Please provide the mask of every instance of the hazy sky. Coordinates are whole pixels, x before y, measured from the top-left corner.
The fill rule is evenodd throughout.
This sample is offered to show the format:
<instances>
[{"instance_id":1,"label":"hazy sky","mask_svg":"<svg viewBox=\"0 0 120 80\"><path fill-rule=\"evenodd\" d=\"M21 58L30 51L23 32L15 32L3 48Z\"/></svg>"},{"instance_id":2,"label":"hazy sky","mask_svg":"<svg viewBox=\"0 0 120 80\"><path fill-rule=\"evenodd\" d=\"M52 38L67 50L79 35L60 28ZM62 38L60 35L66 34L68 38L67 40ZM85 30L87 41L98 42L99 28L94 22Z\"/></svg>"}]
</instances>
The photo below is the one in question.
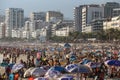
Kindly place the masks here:
<instances>
[{"instance_id":1,"label":"hazy sky","mask_svg":"<svg viewBox=\"0 0 120 80\"><path fill-rule=\"evenodd\" d=\"M36 11L47 11L51 10L60 11L64 14L65 18L68 18L73 19L73 9L76 5L77 6L84 4L100 4L105 3L109 1L119 2L120 4L120 0L0 0L0 9L1 9L0 13L1 13L7 8L23 8L25 13L25 17L26 16L28 17L31 12Z\"/></svg>"}]
</instances>

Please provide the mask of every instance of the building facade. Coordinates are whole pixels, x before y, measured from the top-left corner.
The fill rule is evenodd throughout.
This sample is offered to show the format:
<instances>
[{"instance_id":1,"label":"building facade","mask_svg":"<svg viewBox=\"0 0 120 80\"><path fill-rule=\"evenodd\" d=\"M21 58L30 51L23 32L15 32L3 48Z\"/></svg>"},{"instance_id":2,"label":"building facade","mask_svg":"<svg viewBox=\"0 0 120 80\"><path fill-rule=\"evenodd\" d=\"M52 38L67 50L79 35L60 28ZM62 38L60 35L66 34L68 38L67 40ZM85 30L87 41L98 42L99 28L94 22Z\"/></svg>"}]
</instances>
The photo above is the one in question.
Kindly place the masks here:
<instances>
[{"instance_id":1,"label":"building facade","mask_svg":"<svg viewBox=\"0 0 120 80\"><path fill-rule=\"evenodd\" d=\"M58 36L69 36L70 29L69 25L68 27L64 27L60 29L55 31L55 35Z\"/></svg>"},{"instance_id":2,"label":"building facade","mask_svg":"<svg viewBox=\"0 0 120 80\"><path fill-rule=\"evenodd\" d=\"M113 28L116 29L120 30L120 16L115 16L117 17L113 17L110 21L105 21L103 24L103 29L105 30Z\"/></svg>"},{"instance_id":3,"label":"building facade","mask_svg":"<svg viewBox=\"0 0 120 80\"><path fill-rule=\"evenodd\" d=\"M84 32L85 27L92 22L92 20L96 19L100 19L104 17L104 7L103 6L91 4L92 5L82 5L78 7L75 7L74 10L74 20L75 20L74 24L76 31Z\"/></svg>"},{"instance_id":4,"label":"building facade","mask_svg":"<svg viewBox=\"0 0 120 80\"><path fill-rule=\"evenodd\" d=\"M46 22L49 22L54 19L59 20L63 20L63 14L61 12L53 11L48 11L46 14Z\"/></svg>"},{"instance_id":5,"label":"building facade","mask_svg":"<svg viewBox=\"0 0 120 80\"><path fill-rule=\"evenodd\" d=\"M82 9L82 32L86 26L92 22L92 20L96 19L100 19L104 17L104 7L97 5L86 5L88 6L84 6Z\"/></svg>"},{"instance_id":6,"label":"building facade","mask_svg":"<svg viewBox=\"0 0 120 80\"><path fill-rule=\"evenodd\" d=\"M0 23L0 38L4 38L5 36L5 23Z\"/></svg>"},{"instance_id":7,"label":"building facade","mask_svg":"<svg viewBox=\"0 0 120 80\"><path fill-rule=\"evenodd\" d=\"M103 30L103 22L106 20L102 19L94 19L96 20L92 20L92 22L86 26L82 32L88 33L91 32L97 32Z\"/></svg>"},{"instance_id":8,"label":"building facade","mask_svg":"<svg viewBox=\"0 0 120 80\"><path fill-rule=\"evenodd\" d=\"M113 17L118 16L120 15L120 8L117 8L113 9Z\"/></svg>"},{"instance_id":9,"label":"building facade","mask_svg":"<svg viewBox=\"0 0 120 80\"><path fill-rule=\"evenodd\" d=\"M112 18L113 16L113 9L118 8L120 8L120 4L115 2L108 2L102 6L104 6L104 18Z\"/></svg>"},{"instance_id":10,"label":"building facade","mask_svg":"<svg viewBox=\"0 0 120 80\"><path fill-rule=\"evenodd\" d=\"M32 21L36 20L40 20L45 21L46 17L46 13L44 12L32 12L30 15L30 20Z\"/></svg>"},{"instance_id":11,"label":"building facade","mask_svg":"<svg viewBox=\"0 0 120 80\"><path fill-rule=\"evenodd\" d=\"M6 31L6 37L11 37L12 35L12 29L18 29L23 27L24 25L24 10L20 8L8 8L7 10L6 8L5 17Z\"/></svg>"},{"instance_id":12,"label":"building facade","mask_svg":"<svg viewBox=\"0 0 120 80\"><path fill-rule=\"evenodd\" d=\"M74 10L74 24L75 30L81 32L82 30L82 7L84 6L78 6L80 7L75 7Z\"/></svg>"}]
</instances>

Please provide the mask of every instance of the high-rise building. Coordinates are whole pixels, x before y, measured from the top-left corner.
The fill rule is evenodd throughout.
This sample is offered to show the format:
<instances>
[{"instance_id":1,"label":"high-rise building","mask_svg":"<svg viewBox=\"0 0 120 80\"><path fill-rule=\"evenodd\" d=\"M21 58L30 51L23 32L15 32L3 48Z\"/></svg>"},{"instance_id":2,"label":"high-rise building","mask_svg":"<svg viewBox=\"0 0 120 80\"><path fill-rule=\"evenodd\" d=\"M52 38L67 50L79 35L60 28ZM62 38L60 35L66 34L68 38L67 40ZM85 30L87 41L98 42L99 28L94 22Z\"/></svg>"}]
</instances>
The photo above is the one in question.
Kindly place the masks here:
<instances>
[{"instance_id":1,"label":"high-rise building","mask_svg":"<svg viewBox=\"0 0 120 80\"><path fill-rule=\"evenodd\" d=\"M104 6L103 4L104 8L104 17L107 18L112 18L113 16L112 17L113 13L113 9L118 8L120 8L120 4L115 2L107 2Z\"/></svg>"},{"instance_id":2,"label":"high-rise building","mask_svg":"<svg viewBox=\"0 0 120 80\"><path fill-rule=\"evenodd\" d=\"M30 15L30 25L31 23L30 27L30 31L33 31L41 28L43 25L42 25L45 21L46 17L46 13L44 12L32 12Z\"/></svg>"},{"instance_id":3,"label":"high-rise building","mask_svg":"<svg viewBox=\"0 0 120 80\"><path fill-rule=\"evenodd\" d=\"M5 17L6 31L6 37L11 37L12 33L12 29L18 29L23 27L24 25L24 10L20 8L8 8L7 10L6 8Z\"/></svg>"},{"instance_id":4,"label":"high-rise building","mask_svg":"<svg viewBox=\"0 0 120 80\"><path fill-rule=\"evenodd\" d=\"M46 14L46 22L50 22L54 20L63 20L63 14L61 12L53 11L48 11Z\"/></svg>"},{"instance_id":5,"label":"high-rise building","mask_svg":"<svg viewBox=\"0 0 120 80\"><path fill-rule=\"evenodd\" d=\"M0 38L4 38L5 36L5 24L4 23L0 23Z\"/></svg>"},{"instance_id":6,"label":"high-rise building","mask_svg":"<svg viewBox=\"0 0 120 80\"><path fill-rule=\"evenodd\" d=\"M0 15L0 23L3 22L4 22L5 18L5 16L4 15Z\"/></svg>"},{"instance_id":7,"label":"high-rise building","mask_svg":"<svg viewBox=\"0 0 120 80\"><path fill-rule=\"evenodd\" d=\"M40 20L45 21L46 17L46 13L44 12L32 12L30 15L30 19L31 21L36 20Z\"/></svg>"},{"instance_id":8,"label":"high-rise building","mask_svg":"<svg viewBox=\"0 0 120 80\"><path fill-rule=\"evenodd\" d=\"M88 23L89 25L91 21L92 23L92 20L96 19L100 19L104 17L104 7L97 5L86 5L88 6L84 6L82 9L82 31L84 28L84 26L85 28Z\"/></svg>"},{"instance_id":9,"label":"high-rise building","mask_svg":"<svg viewBox=\"0 0 120 80\"><path fill-rule=\"evenodd\" d=\"M0 23L4 23L5 21L5 15L4 10L3 12L0 8Z\"/></svg>"},{"instance_id":10,"label":"high-rise building","mask_svg":"<svg viewBox=\"0 0 120 80\"><path fill-rule=\"evenodd\" d=\"M104 7L103 6L95 5L91 4L93 5L81 5L80 7L76 7L75 10L74 14L75 22L75 26L78 32L79 30L80 32L83 31L86 26L86 25L90 24L91 21L95 19L100 19L104 17Z\"/></svg>"},{"instance_id":11,"label":"high-rise building","mask_svg":"<svg viewBox=\"0 0 120 80\"><path fill-rule=\"evenodd\" d=\"M120 16L120 8L117 8L113 9L113 17L118 16Z\"/></svg>"},{"instance_id":12,"label":"high-rise building","mask_svg":"<svg viewBox=\"0 0 120 80\"><path fill-rule=\"evenodd\" d=\"M120 16L115 16L117 17L112 17L111 20L108 21L104 21L103 24L103 29L106 30L111 29L111 28L120 30Z\"/></svg>"},{"instance_id":13,"label":"high-rise building","mask_svg":"<svg viewBox=\"0 0 120 80\"><path fill-rule=\"evenodd\" d=\"M30 21L26 21L25 24L24 28L26 31L30 31Z\"/></svg>"},{"instance_id":14,"label":"high-rise building","mask_svg":"<svg viewBox=\"0 0 120 80\"><path fill-rule=\"evenodd\" d=\"M75 7L74 10L74 23L75 31L80 31L81 33L82 29L82 6L78 6L80 7Z\"/></svg>"}]
</instances>

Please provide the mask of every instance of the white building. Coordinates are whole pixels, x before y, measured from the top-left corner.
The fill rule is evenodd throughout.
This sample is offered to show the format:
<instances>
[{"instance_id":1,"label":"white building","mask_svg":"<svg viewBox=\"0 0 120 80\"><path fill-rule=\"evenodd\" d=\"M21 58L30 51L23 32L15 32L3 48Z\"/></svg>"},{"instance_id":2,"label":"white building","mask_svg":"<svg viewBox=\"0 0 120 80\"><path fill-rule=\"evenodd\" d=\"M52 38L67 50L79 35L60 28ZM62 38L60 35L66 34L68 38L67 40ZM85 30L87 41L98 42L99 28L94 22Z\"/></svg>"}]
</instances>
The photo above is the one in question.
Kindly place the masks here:
<instances>
[{"instance_id":1,"label":"white building","mask_svg":"<svg viewBox=\"0 0 120 80\"><path fill-rule=\"evenodd\" d=\"M56 36L69 36L70 29L69 26L68 27L64 27L60 29L55 31Z\"/></svg>"},{"instance_id":2,"label":"white building","mask_svg":"<svg viewBox=\"0 0 120 80\"><path fill-rule=\"evenodd\" d=\"M15 38L22 38L22 34L23 36L22 32L23 33L22 31L24 31L20 29L18 30L13 29L12 32L12 36L10 37Z\"/></svg>"},{"instance_id":3,"label":"white building","mask_svg":"<svg viewBox=\"0 0 120 80\"><path fill-rule=\"evenodd\" d=\"M28 27L29 25L29 31L35 31L35 30L44 28L46 26L50 25L50 23L40 20L36 20L28 22L25 24L28 25L24 27Z\"/></svg>"},{"instance_id":4,"label":"white building","mask_svg":"<svg viewBox=\"0 0 120 80\"><path fill-rule=\"evenodd\" d=\"M82 8L82 31L84 31L84 29L88 23L89 25L91 21L92 23L92 20L96 19L100 19L104 17L104 7L103 6L95 5L88 5L83 7Z\"/></svg>"},{"instance_id":5,"label":"white building","mask_svg":"<svg viewBox=\"0 0 120 80\"><path fill-rule=\"evenodd\" d=\"M119 16L120 14L120 8L117 8L113 9L113 17Z\"/></svg>"},{"instance_id":6,"label":"white building","mask_svg":"<svg viewBox=\"0 0 120 80\"><path fill-rule=\"evenodd\" d=\"M30 31L23 31L22 35L23 33L22 38L30 39L31 38L31 34Z\"/></svg>"},{"instance_id":7,"label":"white building","mask_svg":"<svg viewBox=\"0 0 120 80\"><path fill-rule=\"evenodd\" d=\"M51 21L55 18L57 20L63 20L63 14L61 12L55 11L48 11L46 14L46 22L50 22Z\"/></svg>"},{"instance_id":8,"label":"white building","mask_svg":"<svg viewBox=\"0 0 120 80\"><path fill-rule=\"evenodd\" d=\"M92 22L85 27L84 26L84 30L81 32L87 32L85 33L93 32L97 32L103 30L103 22L106 20L102 19L94 19L96 20L92 20Z\"/></svg>"},{"instance_id":9,"label":"white building","mask_svg":"<svg viewBox=\"0 0 120 80\"><path fill-rule=\"evenodd\" d=\"M103 24L103 29L106 30L111 28L118 29L120 30L120 16L116 16L118 17L114 17L109 21L105 21Z\"/></svg>"},{"instance_id":10,"label":"white building","mask_svg":"<svg viewBox=\"0 0 120 80\"><path fill-rule=\"evenodd\" d=\"M84 30L82 32L86 33L90 33L93 32L93 26L89 25L88 24L85 28L84 26Z\"/></svg>"},{"instance_id":11,"label":"white building","mask_svg":"<svg viewBox=\"0 0 120 80\"><path fill-rule=\"evenodd\" d=\"M26 21L25 23L24 30L29 31L30 30L30 26L31 22L30 21Z\"/></svg>"},{"instance_id":12,"label":"white building","mask_svg":"<svg viewBox=\"0 0 120 80\"><path fill-rule=\"evenodd\" d=\"M12 30L12 38L17 38L18 37L18 33L17 32L18 30Z\"/></svg>"},{"instance_id":13,"label":"white building","mask_svg":"<svg viewBox=\"0 0 120 80\"><path fill-rule=\"evenodd\" d=\"M4 38L5 36L5 24L4 23L0 23L0 38Z\"/></svg>"},{"instance_id":14,"label":"white building","mask_svg":"<svg viewBox=\"0 0 120 80\"><path fill-rule=\"evenodd\" d=\"M31 37L34 38L38 38L40 35L40 30L38 28L38 30L31 32Z\"/></svg>"},{"instance_id":15,"label":"white building","mask_svg":"<svg viewBox=\"0 0 120 80\"><path fill-rule=\"evenodd\" d=\"M12 29L18 29L23 27L24 25L24 10L20 8L8 8L7 10L6 8L5 17L6 31L6 37L11 37L12 35Z\"/></svg>"},{"instance_id":16,"label":"white building","mask_svg":"<svg viewBox=\"0 0 120 80\"><path fill-rule=\"evenodd\" d=\"M75 7L74 10L74 24L75 30L81 32L82 30L82 7L85 5L80 5L82 6Z\"/></svg>"},{"instance_id":17,"label":"white building","mask_svg":"<svg viewBox=\"0 0 120 80\"><path fill-rule=\"evenodd\" d=\"M30 15L30 20L32 21L36 20L40 20L45 21L46 17L46 13L44 12L32 12Z\"/></svg>"},{"instance_id":18,"label":"white building","mask_svg":"<svg viewBox=\"0 0 120 80\"><path fill-rule=\"evenodd\" d=\"M56 35L60 36L64 35L62 36L68 36L68 34L71 30L71 32L75 31L74 27L73 26L73 21L71 20L62 20L64 21L59 21L55 24L52 25L51 30L51 36L58 36ZM68 29L68 27L69 27L69 28Z\"/></svg>"},{"instance_id":19,"label":"white building","mask_svg":"<svg viewBox=\"0 0 120 80\"><path fill-rule=\"evenodd\" d=\"M84 32L85 27L89 24L90 24L91 21L95 19L100 19L104 17L104 7L103 6L91 4L92 5L80 5L79 7L75 7L74 10L74 17L75 23L74 21L75 30L80 32Z\"/></svg>"},{"instance_id":20,"label":"white building","mask_svg":"<svg viewBox=\"0 0 120 80\"><path fill-rule=\"evenodd\" d=\"M46 42L48 36L48 32L47 28L43 28L40 30L40 34L39 38L40 42Z\"/></svg>"}]
</instances>

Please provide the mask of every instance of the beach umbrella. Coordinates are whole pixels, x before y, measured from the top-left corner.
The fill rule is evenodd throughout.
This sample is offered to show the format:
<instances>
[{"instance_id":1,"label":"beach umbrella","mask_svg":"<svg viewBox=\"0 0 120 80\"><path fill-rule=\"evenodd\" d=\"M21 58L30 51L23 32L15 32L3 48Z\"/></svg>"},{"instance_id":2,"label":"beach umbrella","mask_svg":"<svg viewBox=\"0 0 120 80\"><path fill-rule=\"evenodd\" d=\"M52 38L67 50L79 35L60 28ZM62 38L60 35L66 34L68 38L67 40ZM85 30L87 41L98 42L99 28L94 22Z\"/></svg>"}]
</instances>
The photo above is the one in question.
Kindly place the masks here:
<instances>
[{"instance_id":1,"label":"beach umbrella","mask_svg":"<svg viewBox=\"0 0 120 80\"><path fill-rule=\"evenodd\" d=\"M24 74L23 77L25 77L25 78L30 76L31 74L30 73L32 69L35 69L32 67L28 69L27 69Z\"/></svg>"},{"instance_id":2,"label":"beach umbrella","mask_svg":"<svg viewBox=\"0 0 120 80\"><path fill-rule=\"evenodd\" d=\"M75 64L73 65L72 65L68 66L70 65L66 66L66 69L69 71L67 72L76 73L90 73L91 72L91 68L85 65L78 64L80 65Z\"/></svg>"},{"instance_id":3,"label":"beach umbrella","mask_svg":"<svg viewBox=\"0 0 120 80\"><path fill-rule=\"evenodd\" d=\"M52 67L48 70L53 70L58 71L62 73L63 73L67 72L65 68L60 66L54 66Z\"/></svg>"},{"instance_id":4,"label":"beach umbrella","mask_svg":"<svg viewBox=\"0 0 120 80\"><path fill-rule=\"evenodd\" d=\"M115 62L115 60L109 60L107 63L107 65L113 66Z\"/></svg>"},{"instance_id":5,"label":"beach umbrella","mask_svg":"<svg viewBox=\"0 0 120 80\"><path fill-rule=\"evenodd\" d=\"M96 53L101 53L101 50L96 50L95 54Z\"/></svg>"},{"instance_id":6,"label":"beach umbrella","mask_svg":"<svg viewBox=\"0 0 120 80\"><path fill-rule=\"evenodd\" d=\"M73 73L77 73L79 75L77 76L79 80L80 77L79 76L80 72L81 74L84 73L88 73L92 72L91 68L85 65L78 64L80 65L76 64L69 64L71 65L67 65L66 68L68 71L68 72Z\"/></svg>"},{"instance_id":7,"label":"beach umbrella","mask_svg":"<svg viewBox=\"0 0 120 80\"><path fill-rule=\"evenodd\" d=\"M50 66L46 65L46 66L39 67L42 68L47 71L48 70L50 69Z\"/></svg>"},{"instance_id":8,"label":"beach umbrella","mask_svg":"<svg viewBox=\"0 0 120 80\"><path fill-rule=\"evenodd\" d=\"M84 58L81 63L82 64L88 64L86 63L91 62L91 60Z\"/></svg>"},{"instance_id":9,"label":"beach umbrella","mask_svg":"<svg viewBox=\"0 0 120 80\"><path fill-rule=\"evenodd\" d=\"M25 48L25 51L30 51L32 49L28 48Z\"/></svg>"},{"instance_id":10,"label":"beach umbrella","mask_svg":"<svg viewBox=\"0 0 120 80\"><path fill-rule=\"evenodd\" d=\"M12 71L13 72L14 72L18 71L24 67L24 65L22 64L15 64L14 66L13 64Z\"/></svg>"},{"instance_id":11,"label":"beach umbrella","mask_svg":"<svg viewBox=\"0 0 120 80\"><path fill-rule=\"evenodd\" d=\"M50 51L54 52L55 50L56 49L52 47L48 48L50 49Z\"/></svg>"},{"instance_id":12,"label":"beach umbrella","mask_svg":"<svg viewBox=\"0 0 120 80\"><path fill-rule=\"evenodd\" d=\"M15 63L8 63L10 64L6 63L1 63L0 66L3 67L10 67L11 70L12 68L14 64Z\"/></svg>"},{"instance_id":13,"label":"beach umbrella","mask_svg":"<svg viewBox=\"0 0 120 80\"><path fill-rule=\"evenodd\" d=\"M42 77L38 77L38 78L33 79L35 80L48 80L48 78Z\"/></svg>"},{"instance_id":14,"label":"beach umbrella","mask_svg":"<svg viewBox=\"0 0 120 80\"><path fill-rule=\"evenodd\" d=\"M107 66L109 66L108 63L110 60L108 60L103 63Z\"/></svg>"},{"instance_id":15,"label":"beach umbrella","mask_svg":"<svg viewBox=\"0 0 120 80\"><path fill-rule=\"evenodd\" d=\"M9 63L8 65L12 70L12 67L16 64L14 63Z\"/></svg>"},{"instance_id":16,"label":"beach umbrella","mask_svg":"<svg viewBox=\"0 0 120 80\"><path fill-rule=\"evenodd\" d=\"M92 72L90 67L89 67L85 65L79 65L78 67L78 71L76 72L81 73L88 73Z\"/></svg>"},{"instance_id":17,"label":"beach umbrella","mask_svg":"<svg viewBox=\"0 0 120 80\"><path fill-rule=\"evenodd\" d=\"M73 71L77 72L75 70L79 69L78 68L78 65L76 64L70 64L65 67L68 72L75 72Z\"/></svg>"},{"instance_id":18,"label":"beach umbrella","mask_svg":"<svg viewBox=\"0 0 120 80\"><path fill-rule=\"evenodd\" d=\"M87 65L88 67L95 68L101 67L101 63L91 62L86 63L88 64L84 64Z\"/></svg>"},{"instance_id":19,"label":"beach umbrella","mask_svg":"<svg viewBox=\"0 0 120 80\"><path fill-rule=\"evenodd\" d=\"M37 67L37 68L32 69L30 73L31 75L36 77L43 76L44 76L46 72L47 71L42 68Z\"/></svg>"},{"instance_id":20,"label":"beach umbrella","mask_svg":"<svg viewBox=\"0 0 120 80\"><path fill-rule=\"evenodd\" d=\"M74 80L74 77L70 75L64 75L62 76L56 80Z\"/></svg>"},{"instance_id":21,"label":"beach umbrella","mask_svg":"<svg viewBox=\"0 0 120 80\"><path fill-rule=\"evenodd\" d=\"M3 67L7 67L8 65L8 63L4 62L2 63L0 63L0 66Z\"/></svg>"},{"instance_id":22,"label":"beach umbrella","mask_svg":"<svg viewBox=\"0 0 120 80\"><path fill-rule=\"evenodd\" d=\"M76 56L75 55L71 55L70 60L70 61L74 61L77 60Z\"/></svg>"},{"instance_id":23,"label":"beach umbrella","mask_svg":"<svg viewBox=\"0 0 120 80\"><path fill-rule=\"evenodd\" d=\"M63 50L63 49L58 47L57 50L59 52Z\"/></svg>"},{"instance_id":24,"label":"beach umbrella","mask_svg":"<svg viewBox=\"0 0 120 80\"><path fill-rule=\"evenodd\" d=\"M112 66L120 66L120 61L118 60L110 60L106 62L107 65Z\"/></svg>"},{"instance_id":25,"label":"beach umbrella","mask_svg":"<svg viewBox=\"0 0 120 80\"><path fill-rule=\"evenodd\" d=\"M59 71L53 70L48 70L45 75L45 77L46 77L53 80L54 79L55 79L60 76L62 75Z\"/></svg>"},{"instance_id":26,"label":"beach umbrella","mask_svg":"<svg viewBox=\"0 0 120 80\"><path fill-rule=\"evenodd\" d=\"M108 52L107 50L106 54L109 58L110 57L112 56L112 52Z\"/></svg>"},{"instance_id":27,"label":"beach umbrella","mask_svg":"<svg viewBox=\"0 0 120 80\"><path fill-rule=\"evenodd\" d=\"M72 46L68 43L65 43L64 46L64 48L70 48Z\"/></svg>"}]
</instances>

